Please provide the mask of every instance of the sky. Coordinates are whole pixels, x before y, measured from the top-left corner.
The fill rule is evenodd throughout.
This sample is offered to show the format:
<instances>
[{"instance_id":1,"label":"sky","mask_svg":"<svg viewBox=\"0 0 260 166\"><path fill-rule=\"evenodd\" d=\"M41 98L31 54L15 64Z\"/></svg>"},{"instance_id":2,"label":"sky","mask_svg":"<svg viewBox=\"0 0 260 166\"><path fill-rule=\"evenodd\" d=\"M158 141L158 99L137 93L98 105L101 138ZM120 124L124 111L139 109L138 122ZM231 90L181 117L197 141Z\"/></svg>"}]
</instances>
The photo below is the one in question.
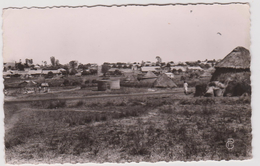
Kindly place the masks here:
<instances>
[{"instance_id":1,"label":"sky","mask_svg":"<svg viewBox=\"0 0 260 166\"><path fill-rule=\"evenodd\" d=\"M53 56L63 64L67 63L72 60L77 60L81 63L96 63L101 64L104 62L129 62L156 61L155 57L160 56L164 62L172 61L176 62L181 61L190 61L210 59L222 59L237 46L242 46L248 49L250 48L250 7L246 4L236 4L222 5L216 4L214 5L177 5L157 6L153 5L149 6L97 7L87 7L71 8L67 7L38 9L39 8L23 9L5 9L3 13L3 61L6 62L23 60L27 58L33 59L34 63L42 64L42 61L47 61L50 65L50 57Z\"/></svg>"}]
</instances>

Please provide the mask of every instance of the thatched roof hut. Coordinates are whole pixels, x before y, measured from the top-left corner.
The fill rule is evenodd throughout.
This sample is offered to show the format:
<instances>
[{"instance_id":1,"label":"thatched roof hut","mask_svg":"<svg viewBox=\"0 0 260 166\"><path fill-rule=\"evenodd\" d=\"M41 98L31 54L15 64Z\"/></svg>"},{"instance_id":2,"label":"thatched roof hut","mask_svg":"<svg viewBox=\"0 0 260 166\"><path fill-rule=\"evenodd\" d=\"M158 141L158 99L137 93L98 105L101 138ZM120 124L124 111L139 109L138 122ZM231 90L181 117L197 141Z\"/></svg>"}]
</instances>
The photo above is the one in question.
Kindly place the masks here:
<instances>
[{"instance_id":1,"label":"thatched roof hut","mask_svg":"<svg viewBox=\"0 0 260 166\"><path fill-rule=\"evenodd\" d=\"M231 52L215 66L215 70L216 69L212 76L211 81L219 81L224 82L227 78L238 81L247 80L248 83L250 83L250 66L251 58L249 50L243 47L237 47Z\"/></svg>"},{"instance_id":2,"label":"thatched roof hut","mask_svg":"<svg viewBox=\"0 0 260 166\"><path fill-rule=\"evenodd\" d=\"M26 87L26 88L35 87L37 86L37 83L33 81L24 81L20 83L19 82L19 87L23 88Z\"/></svg>"},{"instance_id":3,"label":"thatched roof hut","mask_svg":"<svg viewBox=\"0 0 260 166\"><path fill-rule=\"evenodd\" d=\"M215 66L216 70L218 68L223 68L240 69L249 69L250 67L251 58L249 50L243 47L237 47L231 52Z\"/></svg>"},{"instance_id":4,"label":"thatched roof hut","mask_svg":"<svg viewBox=\"0 0 260 166\"><path fill-rule=\"evenodd\" d=\"M173 82L173 81L172 79L167 76L167 75L163 73L164 74L159 75L159 76L155 81L153 86L155 87L162 88L174 88L178 86Z\"/></svg>"},{"instance_id":5,"label":"thatched roof hut","mask_svg":"<svg viewBox=\"0 0 260 166\"><path fill-rule=\"evenodd\" d=\"M130 82L137 82L138 81L137 76L131 75L127 75L125 79L125 81Z\"/></svg>"},{"instance_id":6,"label":"thatched roof hut","mask_svg":"<svg viewBox=\"0 0 260 166\"><path fill-rule=\"evenodd\" d=\"M142 78L143 79L150 79L158 77L152 72L152 71L148 71Z\"/></svg>"}]
</instances>

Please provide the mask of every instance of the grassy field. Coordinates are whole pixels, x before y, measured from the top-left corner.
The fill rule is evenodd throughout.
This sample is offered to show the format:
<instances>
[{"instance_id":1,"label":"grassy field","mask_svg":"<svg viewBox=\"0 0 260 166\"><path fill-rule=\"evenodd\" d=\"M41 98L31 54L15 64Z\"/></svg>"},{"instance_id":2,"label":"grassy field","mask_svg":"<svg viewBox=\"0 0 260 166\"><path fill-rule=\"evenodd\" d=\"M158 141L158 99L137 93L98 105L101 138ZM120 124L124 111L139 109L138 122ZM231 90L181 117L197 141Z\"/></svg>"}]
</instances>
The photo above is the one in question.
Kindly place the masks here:
<instances>
[{"instance_id":1,"label":"grassy field","mask_svg":"<svg viewBox=\"0 0 260 166\"><path fill-rule=\"evenodd\" d=\"M147 97L143 96L118 98L95 99L72 101L47 101L4 105L5 117L5 144L6 162L10 164L35 163L69 163L104 162L135 162L146 161L150 162L165 161L174 161L179 160L183 161L204 160L242 160L252 158L251 136L251 101L249 97L211 98L193 98L192 96L176 95L157 95L152 97ZM229 137L234 139L234 148L230 150L226 148L226 143Z\"/></svg>"}]
</instances>

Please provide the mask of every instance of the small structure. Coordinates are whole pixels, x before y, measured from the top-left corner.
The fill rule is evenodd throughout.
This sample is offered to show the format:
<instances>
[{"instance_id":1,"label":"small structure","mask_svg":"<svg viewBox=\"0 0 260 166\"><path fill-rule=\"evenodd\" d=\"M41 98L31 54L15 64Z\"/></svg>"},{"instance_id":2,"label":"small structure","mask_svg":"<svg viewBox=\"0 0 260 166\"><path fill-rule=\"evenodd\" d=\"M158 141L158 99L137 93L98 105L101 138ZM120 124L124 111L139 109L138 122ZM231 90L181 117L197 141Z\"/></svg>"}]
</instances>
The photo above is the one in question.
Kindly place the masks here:
<instances>
[{"instance_id":1,"label":"small structure","mask_svg":"<svg viewBox=\"0 0 260 166\"><path fill-rule=\"evenodd\" d=\"M187 68L188 70L199 71L203 71L203 69L199 66L188 66Z\"/></svg>"},{"instance_id":2,"label":"small structure","mask_svg":"<svg viewBox=\"0 0 260 166\"><path fill-rule=\"evenodd\" d=\"M163 73L165 74L170 78L174 78L174 74L170 72L165 72L167 73Z\"/></svg>"},{"instance_id":3,"label":"small structure","mask_svg":"<svg viewBox=\"0 0 260 166\"><path fill-rule=\"evenodd\" d=\"M105 90L109 89L110 83L109 82L111 81L107 80L99 80L98 83L98 91L107 91Z\"/></svg>"},{"instance_id":4,"label":"small structure","mask_svg":"<svg viewBox=\"0 0 260 166\"><path fill-rule=\"evenodd\" d=\"M169 68L171 68L171 72L173 70L179 71L186 72L187 68L184 66L174 66Z\"/></svg>"},{"instance_id":5,"label":"small structure","mask_svg":"<svg viewBox=\"0 0 260 166\"><path fill-rule=\"evenodd\" d=\"M141 67L141 71L144 72L155 71L153 72L161 70L161 67L159 66L143 66L145 67Z\"/></svg>"},{"instance_id":6,"label":"small structure","mask_svg":"<svg viewBox=\"0 0 260 166\"><path fill-rule=\"evenodd\" d=\"M178 86L173 82L174 81L170 78L164 73L165 74L161 74L155 81L153 85L154 87L161 88L174 88Z\"/></svg>"},{"instance_id":7,"label":"small structure","mask_svg":"<svg viewBox=\"0 0 260 166\"><path fill-rule=\"evenodd\" d=\"M120 79L111 79L109 83L109 87L111 90L115 90L120 89Z\"/></svg>"}]
</instances>

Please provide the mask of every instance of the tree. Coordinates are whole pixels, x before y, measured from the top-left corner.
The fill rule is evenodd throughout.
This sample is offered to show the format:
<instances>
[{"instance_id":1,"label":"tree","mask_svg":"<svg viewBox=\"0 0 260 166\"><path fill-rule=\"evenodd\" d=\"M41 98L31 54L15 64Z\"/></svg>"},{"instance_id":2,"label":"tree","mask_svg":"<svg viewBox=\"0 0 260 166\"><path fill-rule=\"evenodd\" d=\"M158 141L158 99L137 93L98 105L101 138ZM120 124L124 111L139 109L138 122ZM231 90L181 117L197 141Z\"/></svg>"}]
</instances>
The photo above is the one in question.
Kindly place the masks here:
<instances>
[{"instance_id":1,"label":"tree","mask_svg":"<svg viewBox=\"0 0 260 166\"><path fill-rule=\"evenodd\" d=\"M182 71L182 69L178 69L178 72L181 73Z\"/></svg>"},{"instance_id":2,"label":"tree","mask_svg":"<svg viewBox=\"0 0 260 166\"><path fill-rule=\"evenodd\" d=\"M145 63L142 59L141 66L142 68L145 64Z\"/></svg>"},{"instance_id":3,"label":"tree","mask_svg":"<svg viewBox=\"0 0 260 166\"><path fill-rule=\"evenodd\" d=\"M106 72L107 73L109 69L109 65L108 65L104 63L102 66L102 69L101 70L104 76L106 76Z\"/></svg>"},{"instance_id":4,"label":"tree","mask_svg":"<svg viewBox=\"0 0 260 166\"><path fill-rule=\"evenodd\" d=\"M60 64L58 59L56 59L55 64L57 66L61 65Z\"/></svg>"},{"instance_id":5,"label":"tree","mask_svg":"<svg viewBox=\"0 0 260 166\"><path fill-rule=\"evenodd\" d=\"M69 74L71 75L75 75L77 72L78 71L74 68L72 69L71 70Z\"/></svg>"},{"instance_id":6,"label":"tree","mask_svg":"<svg viewBox=\"0 0 260 166\"><path fill-rule=\"evenodd\" d=\"M175 69L172 69L172 73L176 73L177 69L173 68Z\"/></svg>"},{"instance_id":7,"label":"tree","mask_svg":"<svg viewBox=\"0 0 260 166\"><path fill-rule=\"evenodd\" d=\"M87 72L85 69L82 71L82 75L90 75L91 74L88 70Z\"/></svg>"},{"instance_id":8,"label":"tree","mask_svg":"<svg viewBox=\"0 0 260 166\"><path fill-rule=\"evenodd\" d=\"M160 56L156 56L157 61L156 64L160 65L162 61L162 60Z\"/></svg>"},{"instance_id":9,"label":"tree","mask_svg":"<svg viewBox=\"0 0 260 166\"><path fill-rule=\"evenodd\" d=\"M24 65L20 62L16 64L18 65L17 66L18 70L19 70L23 71L24 69Z\"/></svg>"},{"instance_id":10,"label":"tree","mask_svg":"<svg viewBox=\"0 0 260 166\"><path fill-rule=\"evenodd\" d=\"M95 75L97 74L97 70L95 69L90 69L90 74Z\"/></svg>"},{"instance_id":11,"label":"tree","mask_svg":"<svg viewBox=\"0 0 260 166\"><path fill-rule=\"evenodd\" d=\"M72 60L74 61L70 61L69 64L72 69L75 69L78 63L76 62L78 61Z\"/></svg>"},{"instance_id":12,"label":"tree","mask_svg":"<svg viewBox=\"0 0 260 166\"><path fill-rule=\"evenodd\" d=\"M205 64L205 68L207 69L211 67L209 64Z\"/></svg>"},{"instance_id":13,"label":"tree","mask_svg":"<svg viewBox=\"0 0 260 166\"><path fill-rule=\"evenodd\" d=\"M52 78L54 76L53 71L52 73L51 71L47 73L46 78Z\"/></svg>"},{"instance_id":14,"label":"tree","mask_svg":"<svg viewBox=\"0 0 260 166\"><path fill-rule=\"evenodd\" d=\"M50 59L52 66L55 66L56 65L55 61L56 63L55 58L54 56L51 56Z\"/></svg>"},{"instance_id":15,"label":"tree","mask_svg":"<svg viewBox=\"0 0 260 166\"><path fill-rule=\"evenodd\" d=\"M33 64L33 59L25 59L25 63L29 66Z\"/></svg>"},{"instance_id":16,"label":"tree","mask_svg":"<svg viewBox=\"0 0 260 166\"><path fill-rule=\"evenodd\" d=\"M168 63L167 62L166 67L171 67L171 65L172 64Z\"/></svg>"},{"instance_id":17,"label":"tree","mask_svg":"<svg viewBox=\"0 0 260 166\"><path fill-rule=\"evenodd\" d=\"M117 75L122 75L122 72L117 69L117 70L114 71L114 74Z\"/></svg>"}]
</instances>

